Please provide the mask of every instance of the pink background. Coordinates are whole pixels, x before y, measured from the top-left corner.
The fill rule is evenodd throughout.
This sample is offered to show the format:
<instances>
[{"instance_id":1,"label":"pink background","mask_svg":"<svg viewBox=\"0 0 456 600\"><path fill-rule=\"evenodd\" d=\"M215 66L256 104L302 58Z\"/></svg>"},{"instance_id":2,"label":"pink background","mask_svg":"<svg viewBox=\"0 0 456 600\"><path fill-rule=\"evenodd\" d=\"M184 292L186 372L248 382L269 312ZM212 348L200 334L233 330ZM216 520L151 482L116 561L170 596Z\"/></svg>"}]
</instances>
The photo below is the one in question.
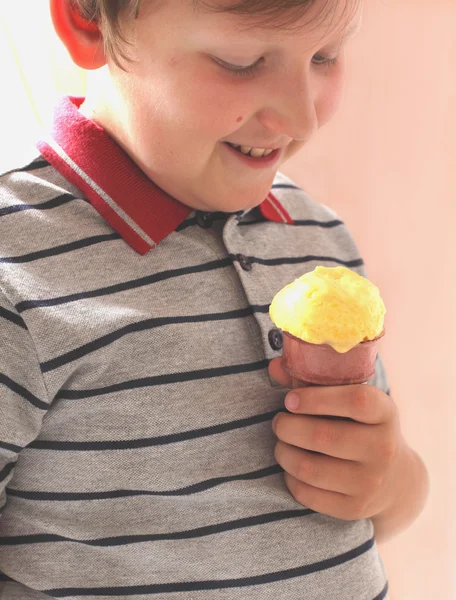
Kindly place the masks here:
<instances>
[{"instance_id":1,"label":"pink background","mask_svg":"<svg viewBox=\"0 0 456 600\"><path fill-rule=\"evenodd\" d=\"M456 600L455 487L455 425L453 372L456 362L454 343L456 331L456 245L454 240L456 181L456 3L452 0L367 0L362 30L348 47L348 78L344 102L336 118L319 132L314 140L281 169L319 201L332 207L349 226L365 260L369 277L379 287L387 307L386 334L381 343L381 351L388 370L393 396L401 411L402 426L408 440L426 461L431 477L431 492L426 509L412 527L381 547L391 583L391 600ZM47 10L48 0L28 0L8 3L0 0L0 52L2 67L2 93L0 97L0 131L9 148L0 158L3 164L48 115L48 108L57 93L84 94L85 76L73 66L51 28ZM19 18L26 7L28 19Z\"/></svg>"},{"instance_id":2,"label":"pink background","mask_svg":"<svg viewBox=\"0 0 456 600\"><path fill-rule=\"evenodd\" d=\"M332 207L347 224L355 237L365 261L369 277L379 287L387 307L386 334L381 343L381 351L388 371L393 397L401 410L403 430L409 442L425 460L431 477L431 492L426 509L412 527L381 547L390 578L392 600L456 600L455 571L455 432L454 387L456 316L456 244L455 239L456 159L456 5L453 1L390 0L386 2L367 2L362 30L349 47L349 72L344 102L336 118L322 129L311 143L281 169L310 193L313 198Z\"/></svg>"}]
</instances>

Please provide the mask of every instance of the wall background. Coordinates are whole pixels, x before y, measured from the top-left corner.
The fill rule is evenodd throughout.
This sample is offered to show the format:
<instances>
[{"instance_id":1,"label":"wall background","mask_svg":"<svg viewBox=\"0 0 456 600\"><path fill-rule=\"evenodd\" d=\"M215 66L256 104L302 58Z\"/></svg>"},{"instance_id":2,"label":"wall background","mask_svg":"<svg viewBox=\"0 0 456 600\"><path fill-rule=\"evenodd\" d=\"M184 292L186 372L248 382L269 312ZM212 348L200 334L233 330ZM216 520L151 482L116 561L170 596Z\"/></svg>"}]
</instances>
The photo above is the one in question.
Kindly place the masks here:
<instances>
[{"instance_id":1,"label":"wall background","mask_svg":"<svg viewBox=\"0 0 456 600\"><path fill-rule=\"evenodd\" d=\"M349 226L365 260L369 276L379 287L387 307L386 334L380 348L389 373L393 396L401 410L403 429L410 444L422 455L430 471L432 490L426 509L414 525L381 548L390 579L392 600L455 600L456 596L456 475L456 424L453 371L456 367L456 245L454 232L456 212L456 35L456 4L451 0L367 0L363 28L348 48L349 67L345 99L338 115L318 133L314 141L281 169L311 194L315 200L331 206ZM34 136L58 93L84 94L86 76L75 68L51 28L47 0L0 0L0 58L2 70L2 93L0 97L0 159L3 165L18 152L23 141Z\"/></svg>"},{"instance_id":2,"label":"wall background","mask_svg":"<svg viewBox=\"0 0 456 600\"><path fill-rule=\"evenodd\" d=\"M456 34L456 4L451 0L367 0L362 31L350 44L348 78L344 103L335 119L322 129L311 143L281 169L310 193L314 199L331 206L351 229L363 255L369 276L381 290L387 309L381 352L388 371L393 396L400 408L403 429L409 442L425 460L431 477L431 494L425 511L411 528L381 547L390 577L392 600L456 600L455 487L456 430L454 371L456 364L456 244L455 222L456 212Z\"/></svg>"}]
</instances>

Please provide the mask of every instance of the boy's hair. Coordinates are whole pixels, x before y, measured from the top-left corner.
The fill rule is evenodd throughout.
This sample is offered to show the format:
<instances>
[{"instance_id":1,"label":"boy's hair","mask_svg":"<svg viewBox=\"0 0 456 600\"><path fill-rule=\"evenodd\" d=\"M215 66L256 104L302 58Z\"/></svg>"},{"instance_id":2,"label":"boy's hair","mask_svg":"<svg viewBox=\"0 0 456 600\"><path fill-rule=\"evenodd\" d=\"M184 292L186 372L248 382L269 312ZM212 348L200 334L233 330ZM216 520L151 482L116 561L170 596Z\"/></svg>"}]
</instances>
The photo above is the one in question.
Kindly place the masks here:
<instances>
[{"instance_id":1,"label":"boy's hair","mask_svg":"<svg viewBox=\"0 0 456 600\"><path fill-rule=\"evenodd\" d=\"M258 27L265 29L275 29L283 32L296 29L293 26L317 0L240 0L236 3L220 0L190 0L195 12L215 12L242 15L246 17L246 30ZM152 4L158 9L167 0L71 0L72 4L88 22L93 21L97 22L103 34L105 52L114 60L119 67L123 68L118 59L119 55L129 63L130 60L123 50L123 46L129 43L122 31L121 23L123 18L138 18L142 4ZM324 20L334 5L334 0L326 0L319 15ZM361 0L346 0L344 14L351 6L355 12Z\"/></svg>"}]
</instances>

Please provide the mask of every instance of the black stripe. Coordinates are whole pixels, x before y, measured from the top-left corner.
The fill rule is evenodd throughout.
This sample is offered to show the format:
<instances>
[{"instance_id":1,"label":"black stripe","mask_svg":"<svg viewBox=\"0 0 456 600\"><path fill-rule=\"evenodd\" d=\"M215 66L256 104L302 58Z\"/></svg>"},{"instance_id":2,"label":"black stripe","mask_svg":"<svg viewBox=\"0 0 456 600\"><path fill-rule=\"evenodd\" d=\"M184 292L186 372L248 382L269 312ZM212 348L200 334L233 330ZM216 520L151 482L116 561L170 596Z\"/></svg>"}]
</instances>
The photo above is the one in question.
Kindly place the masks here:
<instances>
[{"instance_id":1,"label":"black stripe","mask_svg":"<svg viewBox=\"0 0 456 600\"><path fill-rule=\"evenodd\" d=\"M6 546L63 542L69 542L98 547L108 547L156 541L192 539L249 527L312 515L316 512L308 508L300 510L294 510L274 512L215 524L184 531L153 534L115 536L103 538L82 540L51 534L40 534L0 537L0 546Z\"/></svg>"},{"instance_id":2,"label":"black stripe","mask_svg":"<svg viewBox=\"0 0 456 600\"><path fill-rule=\"evenodd\" d=\"M6 442L0 441L0 448L17 453L18 453L24 448L21 446L19 446L12 444Z\"/></svg>"},{"instance_id":3,"label":"black stripe","mask_svg":"<svg viewBox=\"0 0 456 600\"><path fill-rule=\"evenodd\" d=\"M269 309L269 305L253 305L242 309L218 313L182 316L173 316L147 319L140 322L130 324L85 344L57 357L44 362L40 364L42 372L48 372L71 362L79 359L86 355L105 347L127 335L134 333L167 325L176 324L205 322L244 318L255 313L267 313Z\"/></svg>"},{"instance_id":4,"label":"black stripe","mask_svg":"<svg viewBox=\"0 0 456 600\"><path fill-rule=\"evenodd\" d=\"M202 264L162 272L135 280L125 282L106 287L79 293L43 300L33 300L21 302L16 306L16 310L20 313L33 308L54 306L83 299L103 296L137 288L154 283L176 277L199 272L204 272L229 266L233 263L229 257L221 260L212 261Z\"/></svg>"},{"instance_id":5,"label":"black stripe","mask_svg":"<svg viewBox=\"0 0 456 600\"><path fill-rule=\"evenodd\" d=\"M254 225L262 223L271 223L266 217L262 218L252 219L248 221L240 221L236 224L239 226L245 226Z\"/></svg>"},{"instance_id":6,"label":"black stripe","mask_svg":"<svg viewBox=\"0 0 456 600\"><path fill-rule=\"evenodd\" d=\"M91 451L114 450L129 450L135 448L142 448L165 445L202 437L205 437L259 424L271 420L281 409L250 417L197 429L147 438L125 440L89 441L68 441L36 440L29 444L28 448L62 451Z\"/></svg>"},{"instance_id":7,"label":"black stripe","mask_svg":"<svg viewBox=\"0 0 456 600\"><path fill-rule=\"evenodd\" d=\"M0 372L0 385L2 384L9 388L10 390L19 395L24 399L37 408L41 410L49 410L49 405L44 402L32 394L32 393L22 386L8 377L8 376Z\"/></svg>"},{"instance_id":8,"label":"black stripe","mask_svg":"<svg viewBox=\"0 0 456 600\"><path fill-rule=\"evenodd\" d=\"M251 472L238 475L214 478L179 489L166 491L130 490L125 489L94 492L58 492L26 491L7 488L7 494L12 496L30 500L43 501L70 501L93 500L100 500L131 497L138 496L181 496L198 493L228 482L254 480L269 476L278 474L284 471L278 464L266 468Z\"/></svg>"},{"instance_id":9,"label":"black stripe","mask_svg":"<svg viewBox=\"0 0 456 600\"><path fill-rule=\"evenodd\" d=\"M336 567L354 559L369 551L375 543L373 538L345 553L309 565L253 576L235 579L194 581L167 583L159 584L159 583L129 586L86 588L60 588L41 591L57 598L72 596L128 596L146 594L158 594L207 590L217 590L267 584L305 576L317 572Z\"/></svg>"},{"instance_id":10,"label":"black stripe","mask_svg":"<svg viewBox=\"0 0 456 600\"><path fill-rule=\"evenodd\" d=\"M293 225L298 226L318 226L324 228L330 228L339 226L345 224L341 220L337 219L329 221L318 221L310 219L304 220L294 220Z\"/></svg>"},{"instance_id":11,"label":"black stripe","mask_svg":"<svg viewBox=\"0 0 456 600\"><path fill-rule=\"evenodd\" d=\"M299 264L313 261L320 262L334 262L349 267L362 266L364 263L362 259L354 259L350 261L346 261L334 257L309 255L301 257L282 257L271 259L264 259L252 256L245 257L251 262L269 266L274 266L286 264ZM238 255L230 254L230 258L234 261L239 261Z\"/></svg>"},{"instance_id":12,"label":"black stripe","mask_svg":"<svg viewBox=\"0 0 456 600\"><path fill-rule=\"evenodd\" d=\"M107 241L121 239L121 236L115 232L114 233L99 235L86 238L69 243L19 256L0 258L0 263L21 263L30 262L44 258L61 254Z\"/></svg>"},{"instance_id":13,"label":"black stripe","mask_svg":"<svg viewBox=\"0 0 456 600\"><path fill-rule=\"evenodd\" d=\"M35 161L24 167L17 169L14 170L17 172L25 172L34 170L38 170L42 168L50 167L51 165L49 162L44 159L40 159Z\"/></svg>"},{"instance_id":14,"label":"black stripe","mask_svg":"<svg viewBox=\"0 0 456 600\"><path fill-rule=\"evenodd\" d=\"M30 210L43 210L52 209L67 203L79 199L68 192L50 200L40 203L33 205L22 204L16 205L11 206L0 209L0 217L3 216L23 211Z\"/></svg>"},{"instance_id":15,"label":"black stripe","mask_svg":"<svg viewBox=\"0 0 456 600\"><path fill-rule=\"evenodd\" d=\"M373 598L373 600L384 600L388 592L388 587L389 589L388 581L385 585L385 586L382 591L378 595Z\"/></svg>"},{"instance_id":16,"label":"black stripe","mask_svg":"<svg viewBox=\"0 0 456 600\"><path fill-rule=\"evenodd\" d=\"M12 582L15 580L13 580L7 576L7 575L0 571L0 582Z\"/></svg>"},{"instance_id":17,"label":"black stripe","mask_svg":"<svg viewBox=\"0 0 456 600\"><path fill-rule=\"evenodd\" d=\"M232 264L232 261L238 260L237 255L231 254L227 258L199 265L166 271L131 281L89 291L43 300L31 300L18 303L15 308L20 313L34 308L54 306L79 300L113 294L123 291L133 289L175 277L186 275L191 273L204 272L226 267ZM333 262L344 265L348 267L360 266L364 264L361 259L346 261L332 257L311 255L302 257L285 257L273 259L263 259L256 257L248 257L251 261L256 263L270 266L274 266L286 264L298 264L312 261L325 262Z\"/></svg>"},{"instance_id":18,"label":"black stripe","mask_svg":"<svg viewBox=\"0 0 456 600\"><path fill-rule=\"evenodd\" d=\"M16 464L16 460L6 464L2 470L0 472L0 483L6 479L10 474L14 468Z\"/></svg>"},{"instance_id":19,"label":"black stripe","mask_svg":"<svg viewBox=\"0 0 456 600\"><path fill-rule=\"evenodd\" d=\"M272 185L271 189L293 189L301 191L303 191L302 188L299 187L295 185L287 184L276 184Z\"/></svg>"},{"instance_id":20,"label":"black stripe","mask_svg":"<svg viewBox=\"0 0 456 600\"><path fill-rule=\"evenodd\" d=\"M63 389L58 392L57 399L78 399L92 397L125 390L153 386L163 385L182 382L223 376L241 373L246 373L267 368L269 361L265 358L264 360L252 363L226 366L222 367L167 374L138 379L122 382L101 388L94 389L76 390Z\"/></svg>"},{"instance_id":21,"label":"black stripe","mask_svg":"<svg viewBox=\"0 0 456 600\"><path fill-rule=\"evenodd\" d=\"M15 324L18 325L24 329L27 329L25 323L22 318L18 315L1 307L0 308L0 318L3 318L10 321Z\"/></svg>"},{"instance_id":22,"label":"black stripe","mask_svg":"<svg viewBox=\"0 0 456 600\"><path fill-rule=\"evenodd\" d=\"M317 226L323 228L331 228L345 224L339 220L325 221L319 221L308 219L306 220L294 220L291 226ZM243 221L239 222L239 226L246 226L261 223L265 223L271 222L264 218L265 219L257 219L249 221ZM290 225L286 223L282 223L285 225Z\"/></svg>"}]
</instances>

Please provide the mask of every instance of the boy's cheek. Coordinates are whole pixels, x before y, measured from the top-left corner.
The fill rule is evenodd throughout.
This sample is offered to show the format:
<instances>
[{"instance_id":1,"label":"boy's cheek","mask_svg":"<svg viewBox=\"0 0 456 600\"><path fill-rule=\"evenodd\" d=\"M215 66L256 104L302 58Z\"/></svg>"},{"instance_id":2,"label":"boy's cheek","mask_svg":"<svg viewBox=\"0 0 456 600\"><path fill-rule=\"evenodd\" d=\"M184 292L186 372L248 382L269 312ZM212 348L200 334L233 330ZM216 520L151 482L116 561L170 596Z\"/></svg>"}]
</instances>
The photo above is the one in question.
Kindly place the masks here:
<instances>
[{"instance_id":1,"label":"boy's cheek","mask_svg":"<svg viewBox=\"0 0 456 600\"><path fill-rule=\"evenodd\" d=\"M330 84L330 88L325 90L325 92L320 95L316 103L315 108L317 116L319 128L329 122L337 112L343 99L344 84L343 83L343 77L342 73L340 73L334 77Z\"/></svg>"},{"instance_id":2,"label":"boy's cheek","mask_svg":"<svg viewBox=\"0 0 456 600\"><path fill-rule=\"evenodd\" d=\"M175 141L192 144L198 138L205 145L205 139L211 145L231 135L243 126L261 105L244 86L241 95L239 86L225 74L216 72L217 64L194 64L198 59L192 59L174 54L165 64L170 67L164 72L156 69L152 66L140 65L128 75L122 74L119 80L122 95L130 107L130 124L135 130L135 137L145 137L149 135L159 136L161 128L163 136L172 136Z\"/></svg>"},{"instance_id":3,"label":"boy's cheek","mask_svg":"<svg viewBox=\"0 0 456 600\"><path fill-rule=\"evenodd\" d=\"M194 69L190 74L186 74L186 81L185 88L189 91L184 97L181 92L182 81L179 82L179 93L175 95L185 101L179 108L190 115L197 115L212 128L217 122L221 125L222 123L230 124L234 129L239 128L238 116L243 115L241 122L246 122L248 114L254 112L255 99L251 96L247 87L240 88L229 74L217 74L213 68L222 68L215 65L204 65L198 69ZM215 124L213 118L218 118Z\"/></svg>"}]
</instances>

